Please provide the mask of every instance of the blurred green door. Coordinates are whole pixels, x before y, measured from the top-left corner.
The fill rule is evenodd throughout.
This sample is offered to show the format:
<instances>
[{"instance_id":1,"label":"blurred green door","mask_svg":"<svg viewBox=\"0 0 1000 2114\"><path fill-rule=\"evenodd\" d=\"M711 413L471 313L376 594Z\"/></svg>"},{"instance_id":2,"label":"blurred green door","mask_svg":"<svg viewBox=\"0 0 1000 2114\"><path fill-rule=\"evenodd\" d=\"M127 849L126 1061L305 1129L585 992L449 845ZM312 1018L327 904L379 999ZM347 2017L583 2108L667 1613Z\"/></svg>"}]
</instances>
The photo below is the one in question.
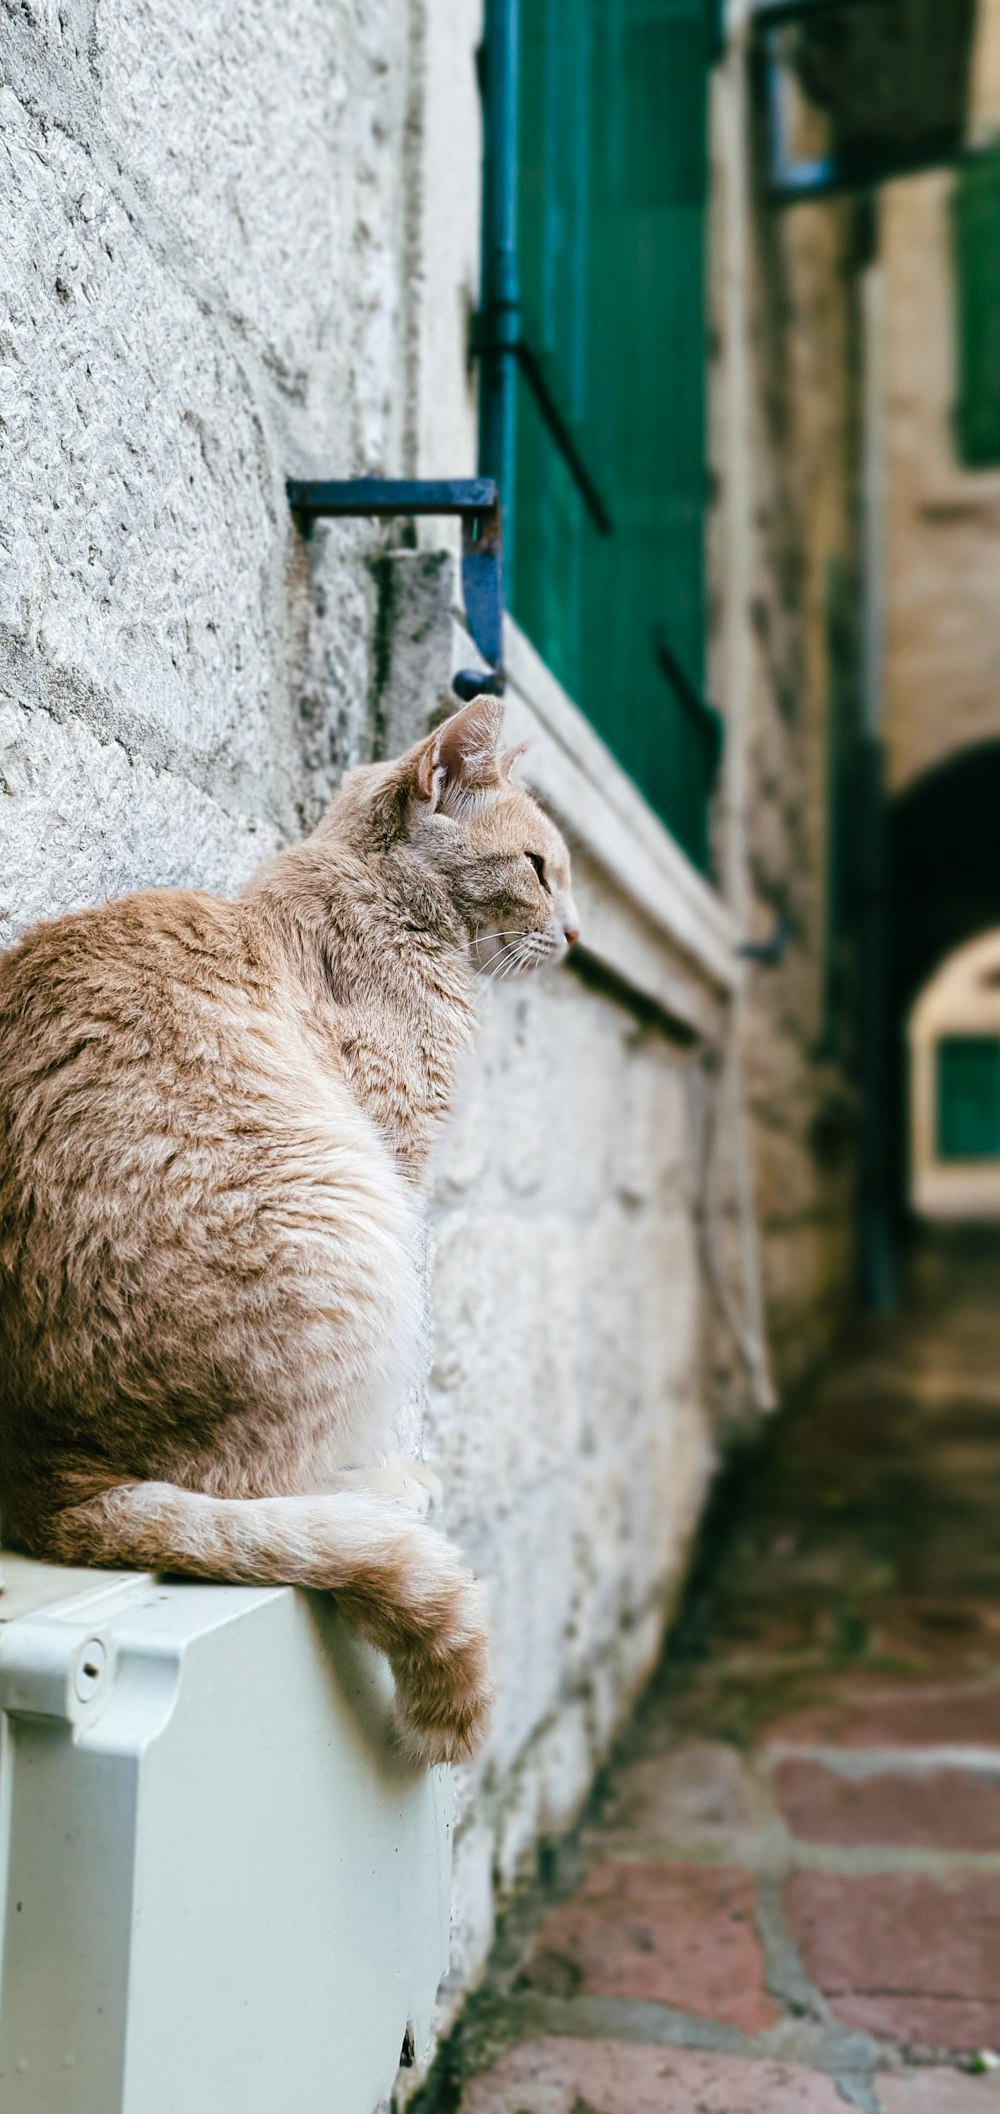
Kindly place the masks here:
<instances>
[{"instance_id":1,"label":"blurred green door","mask_svg":"<svg viewBox=\"0 0 1000 2114\"><path fill-rule=\"evenodd\" d=\"M942 1158L954 1159L1000 1158L1000 1039L984 1035L944 1038L938 1046L938 1148Z\"/></svg>"},{"instance_id":2,"label":"blurred green door","mask_svg":"<svg viewBox=\"0 0 1000 2114\"><path fill-rule=\"evenodd\" d=\"M955 431L961 461L972 469L1000 464L1000 154L994 153L969 163L957 174L953 205L957 307L958 397L955 409Z\"/></svg>"},{"instance_id":3,"label":"blurred green door","mask_svg":"<svg viewBox=\"0 0 1000 2114\"><path fill-rule=\"evenodd\" d=\"M705 245L707 93L711 23L708 0L521 0L518 246L525 336L539 355L612 517L612 535L599 535L523 379L519 382L515 487L510 508L510 597L513 614L697 864L708 864L708 806L717 753L717 728L674 688L657 658L656 641L663 636L697 694L704 680L705 346Z\"/></svg>"}]
</instances>

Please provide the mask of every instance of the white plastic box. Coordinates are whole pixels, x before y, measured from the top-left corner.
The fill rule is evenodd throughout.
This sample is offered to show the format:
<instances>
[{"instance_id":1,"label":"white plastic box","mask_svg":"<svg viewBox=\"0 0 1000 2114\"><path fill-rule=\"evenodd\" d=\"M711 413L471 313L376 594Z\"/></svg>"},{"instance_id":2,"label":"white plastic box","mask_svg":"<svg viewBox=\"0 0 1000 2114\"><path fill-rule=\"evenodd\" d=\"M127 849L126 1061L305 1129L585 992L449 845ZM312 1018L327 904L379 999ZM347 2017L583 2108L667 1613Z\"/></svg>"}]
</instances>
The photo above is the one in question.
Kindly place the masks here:
<instances>
[{"instance_id":1,"label":"white plastic box","mask_svg":"<svg viewBox=\"0 0 1000 2114\"><path fill-rule=\"evenodd\" d=\"M451 1788L446 1771L416 1771L391 1743L389 1672L319 1593L168 1582L143 1574L58 1569L7 1555L0 1609L0 2114L369 2114L390 2089L408 2029L420 2049L428 2037L436 1989L447 1964Z\"/></svg>"}]
</instances>

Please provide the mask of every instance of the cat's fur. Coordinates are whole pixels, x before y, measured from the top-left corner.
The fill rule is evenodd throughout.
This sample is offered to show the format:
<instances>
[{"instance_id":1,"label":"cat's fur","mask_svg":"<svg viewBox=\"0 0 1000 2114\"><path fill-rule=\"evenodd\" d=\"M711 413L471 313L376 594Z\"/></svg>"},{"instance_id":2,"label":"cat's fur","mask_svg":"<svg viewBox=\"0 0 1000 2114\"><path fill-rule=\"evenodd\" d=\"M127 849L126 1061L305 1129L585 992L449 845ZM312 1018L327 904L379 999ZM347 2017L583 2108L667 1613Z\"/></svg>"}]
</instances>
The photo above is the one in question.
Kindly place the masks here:
<instances>
[{"instance_id":1,"label":"cat's fur","mask_svg":"<svg viewBox=\"0 0 1000 2114\"><path fill-rule=\"evenodd\" d=\"M354 771L313 836L263 869L235 903L192 891L149 891L34 927L0 962L0 1486L6 1535L31 1554L70 1562L161 1567L211 1578L325 1587L394 1665L402 1733L412 1752L436 1761L473 1750L490 1706L489 1652L478 1587L449 1542L414 1516L428 1507L427 1474L385 1455L393 1411L412 1371L419 1302L415 1249L416 1187L474 1025L476 969L515 973L560 956L576 932L565 844L498 754L500 706L479 698L399 761Z\"/></svg>"}]
</instances>

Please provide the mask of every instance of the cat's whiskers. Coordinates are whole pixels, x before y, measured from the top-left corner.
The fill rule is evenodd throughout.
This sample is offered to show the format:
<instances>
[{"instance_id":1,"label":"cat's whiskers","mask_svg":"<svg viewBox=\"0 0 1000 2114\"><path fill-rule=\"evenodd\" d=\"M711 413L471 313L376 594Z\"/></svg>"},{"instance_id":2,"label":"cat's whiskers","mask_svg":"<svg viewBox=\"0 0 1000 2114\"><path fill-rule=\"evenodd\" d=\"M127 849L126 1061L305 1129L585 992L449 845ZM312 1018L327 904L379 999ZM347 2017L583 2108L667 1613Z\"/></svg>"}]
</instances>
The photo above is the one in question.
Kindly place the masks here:
<instances>
[{"instance_id":1,"label":"cat's whiskers","mask_svg":"<svg viewBox=\"0 0 1000 2114\"><path fill-rule=\"evenodd\" d=\"M520 971L528 963L530 956L526 943L529 935L519 935L510 950L508 958L499 971L499 980L504 980Z\"/></svg>"},{"instance_id":2,"label":"cat's whiskers","mask_svg":"<svg viewBox=\"0 0 1000 2114\"><path fill-rule=\"evenodd\" d=\"M505 973L503 966L508 957L507 951L510 943L518 940L520 936L510 930L499 930L492 933L483 934L476 930L471 943L473 950L478 955L481 948L492 942L496 943L485 957L479 956L479 972L489 980L495 980Z\"/></svg>"},{"instance_id":3,"label":"cat's whiskers","mask_svg":"<svg viewBox=\"0 0 1000 2114\"><path fill-rule=\"evenodd\" d=\"M516 959L516 946L512 946L508 940L507 945L497 950L486 966L486 973L490 980L502 980L510 973L511 965Z\"/></svg>"}]
</instances>

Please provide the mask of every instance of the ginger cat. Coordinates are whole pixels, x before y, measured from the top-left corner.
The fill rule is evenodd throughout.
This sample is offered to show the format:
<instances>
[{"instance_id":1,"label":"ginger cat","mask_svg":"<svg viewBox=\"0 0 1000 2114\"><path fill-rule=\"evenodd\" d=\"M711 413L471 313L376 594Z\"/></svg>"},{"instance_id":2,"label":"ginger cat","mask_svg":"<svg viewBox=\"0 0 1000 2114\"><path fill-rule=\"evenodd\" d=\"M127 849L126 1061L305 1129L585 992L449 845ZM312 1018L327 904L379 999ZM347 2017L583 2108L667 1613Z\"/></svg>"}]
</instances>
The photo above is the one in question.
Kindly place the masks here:
<instances>
[{"instance_id":1,"label":"ginger cat","mask_svg":"<svg viewBox=\"0 0 1000 2114\"><path fill-rule=\"evenodd\" d=\"M160 1568L238 1582L294 1583L327 1589L394 1667L400 1734L413 1755L437 1762L471 1753L484 1733L492 1694L480 1589L447 1539L423 1523L432 1477L385 1453L394 1408L412 1370L420 1300L415 1248L419 1180L474 1026L476 971L512 975L558 959L577 935L566 845L498 753L501 706L479 697L398 761L353 771L312 837L264 867L236 902L188 890L151 890L36 926L0 961L0 1494L7 1538L33 1555L58 1561Z\"/></svg>"}]
</instances>

